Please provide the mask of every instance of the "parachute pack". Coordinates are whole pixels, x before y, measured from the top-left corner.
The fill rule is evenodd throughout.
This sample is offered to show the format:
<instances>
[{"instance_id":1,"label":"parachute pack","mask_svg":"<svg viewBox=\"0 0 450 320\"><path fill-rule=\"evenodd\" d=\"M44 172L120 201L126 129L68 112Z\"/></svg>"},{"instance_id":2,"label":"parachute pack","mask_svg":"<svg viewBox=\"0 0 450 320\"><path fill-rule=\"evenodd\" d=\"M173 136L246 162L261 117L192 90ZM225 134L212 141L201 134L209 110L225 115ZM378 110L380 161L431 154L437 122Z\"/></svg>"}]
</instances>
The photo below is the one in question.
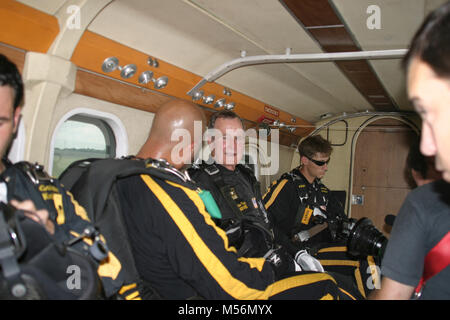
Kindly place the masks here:
<instances>
[{"instance_id":1,"label":"parachute pack","mask_svg":"<svg viewBox=\"0 0 450 320\"><path fill-rule=\"evenodd\" d=\"M76 161L69 166L60 176L60 180L67 189L73 194L75 198L86 210L90 219L105 238L109 248L113 251L121 263L124 276L124 284L119 292L119 298L126 299L159 299L160 297L156 291L138 275L129 241L128 234L125 226L119 198L116 187L116 182L120 179L136 175L146 174L178 183L181 181L173 173L157 168L148 165L148 160L133 159L129 157L120 159L103 159L93 158ZM186 180L186 185L190 184Z\"/></svg>"}]
</instances>

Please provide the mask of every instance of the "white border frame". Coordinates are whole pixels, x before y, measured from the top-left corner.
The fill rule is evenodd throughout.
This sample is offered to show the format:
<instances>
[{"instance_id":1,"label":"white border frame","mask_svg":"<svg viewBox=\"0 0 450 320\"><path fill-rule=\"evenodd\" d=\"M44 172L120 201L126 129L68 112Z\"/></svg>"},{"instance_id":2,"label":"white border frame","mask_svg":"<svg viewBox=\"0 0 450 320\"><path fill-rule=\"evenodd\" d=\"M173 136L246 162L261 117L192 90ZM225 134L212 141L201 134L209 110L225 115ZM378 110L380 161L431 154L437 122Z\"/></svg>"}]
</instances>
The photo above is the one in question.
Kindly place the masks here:
<instances>
[{"instance_id":1,"label":"white border frame","mask_svg":"<svg viewBox=\"0 0 450 320\"><path fill-rule=\"evenodd\" d=\"M109 113L93 109L85 108L75 108L64 114L58 122L53 132L50 145L50 154L49 159L48 170L51 174L53 169L54 152L54 148L55 138L57 133L64 122L70 118L75 115L81 115L87 117L95 118L104 121L109 125L112 130L116 140L116 151L115 158L120 157L128 155L129 145L127 132L125 127L120 119L116 115Z\"/></svg>"}]
</instances>

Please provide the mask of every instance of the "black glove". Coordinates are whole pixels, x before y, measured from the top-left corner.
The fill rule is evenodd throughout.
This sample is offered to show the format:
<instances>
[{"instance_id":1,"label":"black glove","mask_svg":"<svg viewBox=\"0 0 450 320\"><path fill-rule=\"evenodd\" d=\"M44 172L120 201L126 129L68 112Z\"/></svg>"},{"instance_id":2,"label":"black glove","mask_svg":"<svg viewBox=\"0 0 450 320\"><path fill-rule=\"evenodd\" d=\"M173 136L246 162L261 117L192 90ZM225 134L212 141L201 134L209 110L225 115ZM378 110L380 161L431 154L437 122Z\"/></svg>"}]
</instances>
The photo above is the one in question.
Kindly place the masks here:
<instances>
[{"instance_id":1,"label":"black glove","mask_svg":"<svg viewBox=\"0 0 450 320\"><path fill-rule=\"evenodd\" d=\"M286 277L286 276L295 272L301 269L296 269L296 263L293 259L283 247L277 247L276 249L272 249L268 251L264 257L272 266L274 270L275 274L277 280Z\"/></svg>"}]
</instances>

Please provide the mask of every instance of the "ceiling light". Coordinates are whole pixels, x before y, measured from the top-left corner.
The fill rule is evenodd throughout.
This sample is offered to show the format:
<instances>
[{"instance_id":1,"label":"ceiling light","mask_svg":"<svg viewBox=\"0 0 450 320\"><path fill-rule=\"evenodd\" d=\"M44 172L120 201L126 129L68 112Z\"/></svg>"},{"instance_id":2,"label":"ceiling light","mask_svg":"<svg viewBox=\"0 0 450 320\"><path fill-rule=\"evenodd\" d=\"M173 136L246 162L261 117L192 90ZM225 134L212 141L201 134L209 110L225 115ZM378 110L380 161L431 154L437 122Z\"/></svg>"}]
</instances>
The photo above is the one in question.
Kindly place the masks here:
<instances>
[{"instance_id":1,"label":"ceiling light","mask_svg":"<svg viewBox=\"0 0 450 320\"><path fill-rule=\"evenodd\" d=\"M147 64L150 66L152 66L156 68L159 67L159 63L157 59L155 58L149 57L147 60Z\"/></svg>"},{"instance_id":2,"label":"ceiling light","mask_svg":"<svg viewBox=\"0 0 450 320\"><path fill-rule=\"evenodd\" d=\"M231 110L230 111L234 109L235 108L235 104L234 102L230 102L228 103L223 107L227 110Z\"/></svg>"},{"instance_id":3,"label":"ceiling light","mask_svg":"<svg viewBox=\"0 0 450 320\"><path fill-rule=\"evenodd\" d=\"M105 59L102 65L102 71L106 73L112 72L113 71L117 69L119 65L119 60L115 57L110 57L106 59Z\"/></svg>"},{"instance_id":4,"label":"ceiling light","mask_svg":"<svg viewBox=\"0 0 450 320\"><path fill-rule=\"evenodd\" d=\"M139 77L138 81L142 84L146 84L151 81L152 81L153 76L153 72L151 71L144 71Z\"/></svg>"},{"instance_id":5,"label":"ceiling light","mask_svg":"<svg viewBox=\"0 0 450 320\"><path fill-rule=\"evenodd\" d=\"M118 67L121 72L120 74L122 78L127 79L132 77L136 73L137 69L136 65L132 64L129 64L123 67Z\"/></svg>"},{"instance_id":6,"label":"ceiling light","mask_svg":"<svg viewBox=\"0 0 450 320\"><path fill-rule=\"evenodd\" d=\"M225 98L220 98L222 99L217 100L214 105L215 108L220 108L225 106Z\"/></svg>"},{"instance_id":7,"label":"ceiling light","mask_svg":"<svg viewBox=\"0 0 450 320\"><path fill-rule=\"evenodd\" d=\"M128 79L135 75L137 71L137 66L134 64L128 64L123 67L119 66L119 60L115 57L107 57L102 64L102 71L106 73L111 72L117 69L120 70L120 76L125 79ZM154 75L152 71L145 71L140 74L138 81L141 84L146 84L152 81L155 89L161 89L167 86L169 80L167 76L162 76L157 79L154 79L153 76ZM159 63L156 59L149 57L146 63L150 65L158 68Z\"/></svg>"},{"instance_id":8,"label":"ceiling light","mask_svg":"<svg viewBox=\"0 0 450 320\"><path fill-rule=\"evenodd\" d=\"M202 90L198 90L200 91L196 91L192 96L192 100L195 101L197 101L201 99L202 99L203 95L204 95L204 91Z\"/></svg>"},{"instance_id":9,"label":"ceiling light","mask_svg":"<svg viewBox=\"0 0 450 320\"><path fill-rule=\"evenodd\" d=\"M168 77L166 76L162 76L155 80L153 78L152 80L154 83L154 88L157 89L161 89L167 86L168 82Z\"/></svg>"},{"instance_id":10,"label":"ceiling light","mask_svg":"<svg viewBox=\"0 0 450 320\"><path fill-rule=\"evenodd\" d=\"M143 71L140 76L138 80L140 84L146 84L150 82L154 82L154 88L157 89L161 89L167 86L168 82L168 77L166 76L162 76L157 79L153 79L153 72L151 71Z\"/></svg>"},{"instance_id":11,"label":"ceiling light","mask_svg":"<svg viewBox=\"0 0 450 320\"><path fill-rule=\"evenodd\" d=\"M208 95L210 96L203 97L203 103L208 104L212 104L215 98L215 95Z\"/></svg>"}]
</instances>

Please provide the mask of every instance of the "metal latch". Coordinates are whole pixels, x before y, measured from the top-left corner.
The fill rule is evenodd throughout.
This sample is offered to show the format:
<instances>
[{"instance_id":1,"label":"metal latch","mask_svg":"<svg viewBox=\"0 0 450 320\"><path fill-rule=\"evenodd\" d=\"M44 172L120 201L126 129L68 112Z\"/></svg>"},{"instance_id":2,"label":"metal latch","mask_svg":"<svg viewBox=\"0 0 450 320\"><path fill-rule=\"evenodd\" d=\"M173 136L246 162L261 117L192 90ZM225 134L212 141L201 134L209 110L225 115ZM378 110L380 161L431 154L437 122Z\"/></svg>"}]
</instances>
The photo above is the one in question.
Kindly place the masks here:
<instances>
[{"instance_id":1,"label":"metal latch","mask_svg":"<svg viewBox=\"0 0 450 320\"><path fill-rule=\"evenodd\" d=\"M352 195L351 204L354 205L364 205L364 195Z\"/></svg>"}]
</instances>

